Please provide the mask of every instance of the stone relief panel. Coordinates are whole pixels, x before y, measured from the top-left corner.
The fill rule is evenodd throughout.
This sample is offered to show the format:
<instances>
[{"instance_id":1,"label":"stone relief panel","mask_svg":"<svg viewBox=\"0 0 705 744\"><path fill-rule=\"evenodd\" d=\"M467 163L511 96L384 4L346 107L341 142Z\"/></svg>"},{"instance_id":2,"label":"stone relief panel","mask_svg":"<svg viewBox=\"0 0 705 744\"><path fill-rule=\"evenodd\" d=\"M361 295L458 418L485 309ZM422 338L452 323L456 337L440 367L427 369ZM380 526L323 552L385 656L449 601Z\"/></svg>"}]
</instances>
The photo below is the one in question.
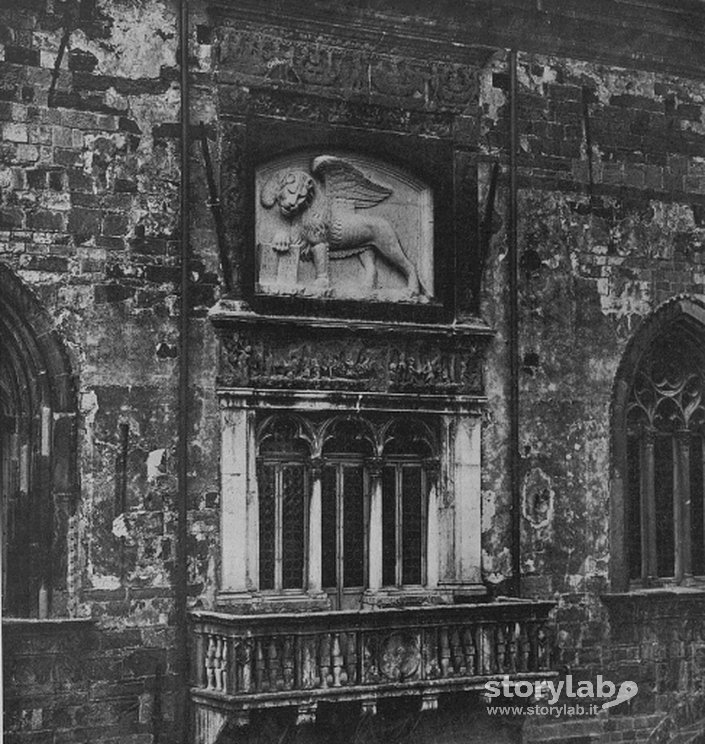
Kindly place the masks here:
<instances>
[{"instance_id":1,"label":"stone relief panel","mask_svg":"<svg viewBox=\"0 0 705 744\"><path fill-rule=\"evenodd\" d=\"M391 344L380 337L309 337L284 340L280 331L267 331L261 328L256 331L221 331L221 356L218 380L220 385L231 387L253 387L274 389L323 390L352 390L397 393L421 393L447 395L481 393L483 385L481 364L482 350L476 342L466 341L449 349L444 341L424 341L413 339L399 339Z\"/></svg>"},{"instance_id":2,"label":"stone relief panel","mask_svg":"<svg viewBox=\"0 0 705 744\"><path fill-rule=\"evenodd\" d=\"M259 168L256 173L256 238L257 292L267 294L397 302L426 303L434 298L433 201L430 188L408 174L383 162L360 156L331 152L308 152L282 157Z\"/></svg>"},{"instance_id":3,"label":"stone relief panel","mask_svg":"<svg viewBox=\"0 0 705 744\"><path fill-rule=\"evenodd\" d=\"M221 80L259 85L273 83L291 88L325 89L339 95L380 96L387 100L405 103L413 108L447 108L465 112L478 104L478 70L486 66L488 50L466 48L456 55L456 61L448 59L449 48L431 45L425 49L428 59L414 58L419 51L418 46L399 54L399 41L394 45L396 53L391 54L362 48L359 40L352 38L347 40L319 33L306 33L300 29L286 29L238 23L238 27L222 27L219 48L219 71Z\"/></svg>"}]
</instances>

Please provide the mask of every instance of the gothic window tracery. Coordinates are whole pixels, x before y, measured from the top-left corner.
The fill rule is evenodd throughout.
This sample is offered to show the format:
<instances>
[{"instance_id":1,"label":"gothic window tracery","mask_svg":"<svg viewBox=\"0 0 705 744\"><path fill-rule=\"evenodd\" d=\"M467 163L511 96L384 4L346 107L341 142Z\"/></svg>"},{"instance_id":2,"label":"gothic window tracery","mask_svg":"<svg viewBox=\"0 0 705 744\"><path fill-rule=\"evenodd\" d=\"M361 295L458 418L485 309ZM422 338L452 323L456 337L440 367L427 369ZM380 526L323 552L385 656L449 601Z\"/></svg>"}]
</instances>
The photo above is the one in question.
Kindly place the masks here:
<instances>
[{"instance_id":1,"label":"gothic window tracery","mask_svg":"<svg viewBox=\"0 0 705 744\"><path fill-rule=\"evenodd\" d=\"M705 515L703 491L703 462L705 458L705 352L686 328L673 327L657 337L644 355L635 374L627 406L627 523L629 527L628 556L630 577L647 585L661 579L671 579L678 583L690 583L693 577L705 575Z\"/></svg>"}]
</instances>

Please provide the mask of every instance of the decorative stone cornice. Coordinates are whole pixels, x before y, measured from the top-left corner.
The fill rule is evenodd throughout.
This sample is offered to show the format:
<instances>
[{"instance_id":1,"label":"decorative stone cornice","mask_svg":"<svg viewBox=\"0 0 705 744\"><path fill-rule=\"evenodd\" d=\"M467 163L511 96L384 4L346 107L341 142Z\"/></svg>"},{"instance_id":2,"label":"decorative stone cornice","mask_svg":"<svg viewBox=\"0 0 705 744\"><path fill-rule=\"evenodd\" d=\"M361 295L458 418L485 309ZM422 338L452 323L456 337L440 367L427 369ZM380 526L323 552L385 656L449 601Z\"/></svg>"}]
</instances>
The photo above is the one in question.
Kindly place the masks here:
<instances>
[{"instance_id":1,"label":"decorative stone cornice","mask_svg":"<svg viewBox=\"0 0 705 744\"><path fill-rule=\"evenodd\" d=\"M236 303L223 302L211 311L211 318L220 340L218 384L221 389L246 389L290 391L323 391L385 395L470 396L476 399L483 395L482 364L484 348L492 333L484 324L427 325L414 323L393 323L284 316L262 316L244 309Z\"/></svg>"}]
</instances>

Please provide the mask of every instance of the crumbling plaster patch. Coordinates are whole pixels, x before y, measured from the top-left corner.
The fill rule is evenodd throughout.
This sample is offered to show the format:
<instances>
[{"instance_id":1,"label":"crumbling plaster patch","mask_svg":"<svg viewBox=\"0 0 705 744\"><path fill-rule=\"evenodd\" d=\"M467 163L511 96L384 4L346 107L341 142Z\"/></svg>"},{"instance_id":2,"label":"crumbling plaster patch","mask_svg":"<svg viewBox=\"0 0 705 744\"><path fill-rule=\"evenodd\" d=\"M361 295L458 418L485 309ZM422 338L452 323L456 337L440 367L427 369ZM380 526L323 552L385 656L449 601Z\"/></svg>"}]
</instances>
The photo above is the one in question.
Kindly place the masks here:
<instances>
[{"instance_id":1,"label":"crumbling plaster patch","mask_svg":"<svg viewBox=\"0 0 705 744\"><path fill-rule=\"evenodd\" d=\"M80 28L72 32L70 48L83 50L92 54L97 59L95 73L130 79L159 77L162 67L175 67L177 40L177 20L173 5L149 0L123 0L117 5L110 0L99 0L98 6L104 16L111 19L109 38L90 38Z\"/></svg>"}]
</instances>

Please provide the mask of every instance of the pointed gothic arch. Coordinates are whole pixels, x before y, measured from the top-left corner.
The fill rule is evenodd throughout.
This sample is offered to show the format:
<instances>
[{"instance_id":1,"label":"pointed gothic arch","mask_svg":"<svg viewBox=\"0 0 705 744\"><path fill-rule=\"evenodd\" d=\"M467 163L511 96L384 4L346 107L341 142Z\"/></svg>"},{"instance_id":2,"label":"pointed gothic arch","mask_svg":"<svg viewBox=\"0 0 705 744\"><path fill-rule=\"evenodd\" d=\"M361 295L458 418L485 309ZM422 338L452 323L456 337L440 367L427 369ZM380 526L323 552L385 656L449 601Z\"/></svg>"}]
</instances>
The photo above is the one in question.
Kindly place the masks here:
<instances>
[{"instance_id":1,"label":"pointed gothic arch","mask_svg":"<svg viewBox=\"0 0 705 744\"><path fill-rule=\"evenodd\" d=\"M694 573L705 573L705 515L703 505L703 463L705 459L705 353L705 303L692 297L678 296L661 305L644 321L628 344L617 371L613 391L611 417L611 503L610 514L611 582L613 590L625 591L632 585L647 586L662 583L690 583Z\"/></svg>"},{"instance_id":2,"label":"pointed gothic arch","mask_svg":"<svg viewBox=\"0 0 705 744\"><path fill-rule=\"evenodd\" d=\"M2 501L3 572L2 577L3 613L9 616L44 617L65 611L67 594L68 520L74 509L78 491L76 462L77 438L76 434L77 418L76 390L67 351L50 318L36 297L8 267L0 263L0 486Z\"/></svg>"}]
</instances>

